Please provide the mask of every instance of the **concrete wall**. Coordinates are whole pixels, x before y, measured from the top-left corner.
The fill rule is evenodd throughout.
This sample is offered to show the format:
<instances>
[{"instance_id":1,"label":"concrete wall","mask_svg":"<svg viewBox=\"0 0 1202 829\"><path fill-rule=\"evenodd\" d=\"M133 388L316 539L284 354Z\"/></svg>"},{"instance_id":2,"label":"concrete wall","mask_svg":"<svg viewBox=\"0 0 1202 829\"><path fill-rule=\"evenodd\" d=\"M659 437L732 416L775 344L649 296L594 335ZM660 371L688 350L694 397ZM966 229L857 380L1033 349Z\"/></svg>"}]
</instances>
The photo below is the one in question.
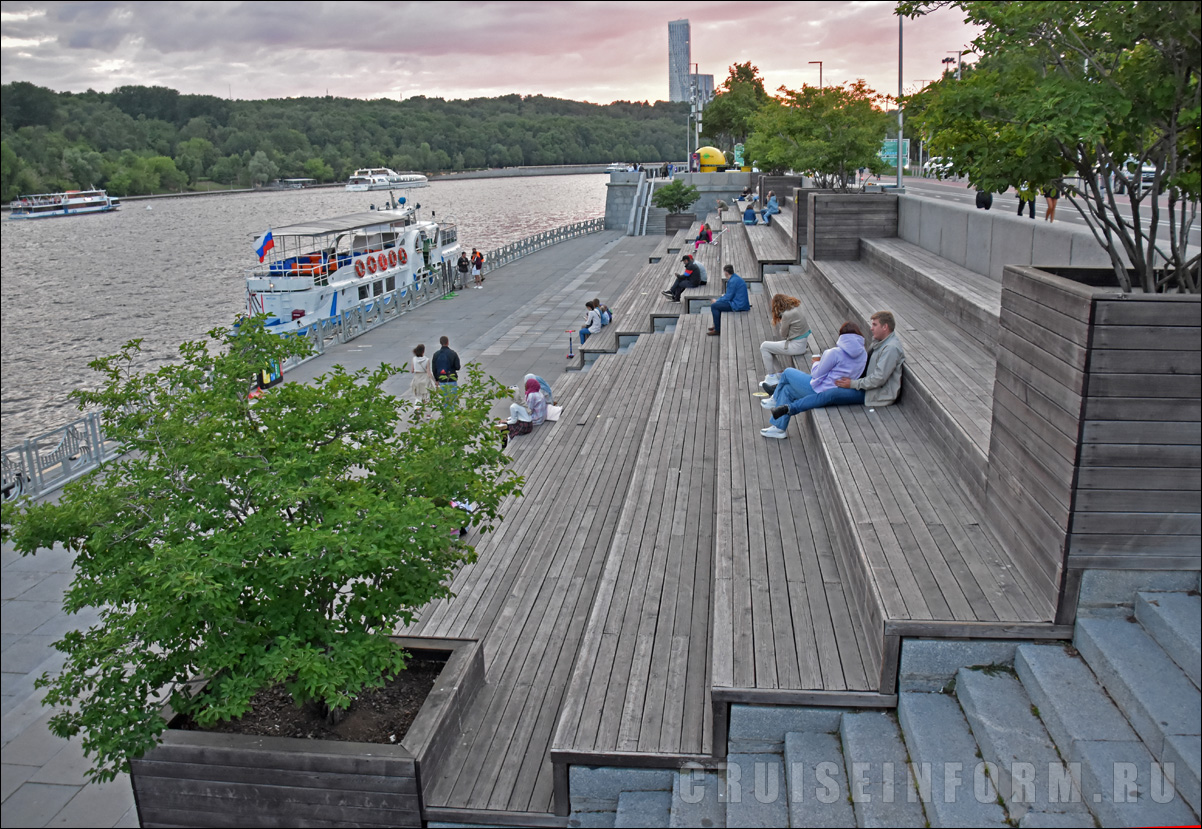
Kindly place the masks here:
<instances>
[{"instance_id":1,"label":"concrete wall","mask_svg":"<svg viewBox=\"0 0 1202 829\"><path fill-rule=\"evenodd\" d=\"M690 208L690 212L696 213L701 218L716 210L719 198L730 205L746 186L750 186L752 174L740 172L724 172L722 173L677 173L673 180L680 180L699 189L699 201ZM655 179L657 187L667 182L661 179Z\"/></svg>"},{"instance_id":2,"label":"concrete wall","mask_svg":"<svg viewBox=\"0 0 1202 829\"><path fill-rule=\"evenodd\" d=\"M973 207L903 194L898 197L898 237L973 271L1001 281L1005 265L1065 266L1110 268L1109 257L1087 229L1019 217L1007 207L1018 202L995 197L995 206L991 211L978 210Z\"/></svg>"},{"instance_id":3,"label":"concrete wall","mask_svg":"<svg viewBox=\"0 0 1202 829\"><path fill-rule=\"evenodd\" d=\"M640 174L623 172L610 174L610 180L607 186L607 193L605 215L605 229L610 230L614 229L626 231L630 216L630 212L636 196Z\"/></svg>"}]
</instances>

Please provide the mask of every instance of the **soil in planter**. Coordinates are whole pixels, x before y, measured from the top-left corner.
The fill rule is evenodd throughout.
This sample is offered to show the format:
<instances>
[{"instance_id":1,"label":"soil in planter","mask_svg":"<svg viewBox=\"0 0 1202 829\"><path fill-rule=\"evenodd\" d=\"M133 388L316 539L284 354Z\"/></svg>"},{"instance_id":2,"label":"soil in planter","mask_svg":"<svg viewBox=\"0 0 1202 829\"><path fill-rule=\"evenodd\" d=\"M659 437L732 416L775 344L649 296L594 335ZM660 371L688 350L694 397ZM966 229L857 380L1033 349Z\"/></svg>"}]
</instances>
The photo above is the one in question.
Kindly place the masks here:
<instances>
[{"instance_id":1,"label":"soil in planter","mask_svg":"<svg viewBox=\"0 0 1202 829\"><path fill-rule=\"evenodd\" d=\"M365 691L354 702L343 720L336 725L330 725L317 704L296 706L284 686L279 685L260 691L252 700L252 709L241 718L202 729L189 719L175 726L185 730L203 730L224 733L391 744L399 743L408 730L446 663L442 661L409 658L405 669L393 680L380 688Z\"/></svg>"}]
</instances>

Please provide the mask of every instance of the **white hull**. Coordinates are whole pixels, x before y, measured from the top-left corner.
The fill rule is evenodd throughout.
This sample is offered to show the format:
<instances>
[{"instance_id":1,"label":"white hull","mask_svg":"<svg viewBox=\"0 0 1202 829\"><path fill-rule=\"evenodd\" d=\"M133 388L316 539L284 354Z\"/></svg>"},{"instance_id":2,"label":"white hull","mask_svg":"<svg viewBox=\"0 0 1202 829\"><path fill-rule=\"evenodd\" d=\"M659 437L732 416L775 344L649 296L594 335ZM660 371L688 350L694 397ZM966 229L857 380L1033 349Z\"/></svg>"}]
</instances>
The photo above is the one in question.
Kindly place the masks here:
<instances>
[{"instance_id":1,"label":"white hull","mask_svg":"<svg viewBox=\"0 0 1202 829\"><path fill-rule=\"evenodd\" d=\"M72 192L22 197L12 201L10 219L18 220L48 218L111 212L119 208L119 200L108 196L104 191L89 191L84 193Z\"/></svg>"}]
</instances>

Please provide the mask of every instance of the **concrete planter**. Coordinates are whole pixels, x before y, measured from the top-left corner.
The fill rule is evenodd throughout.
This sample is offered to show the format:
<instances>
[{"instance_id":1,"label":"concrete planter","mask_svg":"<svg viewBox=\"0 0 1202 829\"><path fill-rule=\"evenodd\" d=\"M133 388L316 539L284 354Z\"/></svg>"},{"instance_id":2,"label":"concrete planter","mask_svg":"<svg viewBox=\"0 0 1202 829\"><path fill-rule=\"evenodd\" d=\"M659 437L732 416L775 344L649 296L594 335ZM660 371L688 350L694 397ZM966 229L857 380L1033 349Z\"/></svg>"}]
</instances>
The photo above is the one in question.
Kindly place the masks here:
<instances>
[{"instance_id":1,"label":"concrete planter","mask_svg":"<svg viewBox=\"0 0 1202 829\"><path fill-rule=\"evenodd\" d=\"M1044 591L1059 595L1060 623L1071 623L1082 573L1088 569L1197 570L1202 560L1199 508L1199 398L1202 391L1202 299L1197 295L1121 293L1109 269L1009 266L1004 269L986 504L991 525Z\"/></svg>"},{"instance_id":2,"label":"concrete planter","mask_svg":"<svg viewBox=\"0 0 1202 829\"><path fill-rule=\"evenodd\" d=\"M264 737L169 729L160 745L131 764L131 780L141 826L197 826L366 825L422 826L423 782L437 779L443 757L458 738L460 718L484 682L483 650L477 641L397 637L397 641L414 656L445 659L447 663L404 739L396 745Z\"/></svg>"},{"instance_id":3,"label":"concrete planter","mask_svg":"<svg viewBox=\"0 0 1202 829\"><path fill-rule=\"evenodd\" d=\"M695 213L680 213L674 214L670 213L665 218L665 235L673 235L679 231L684 230L688 230L693 223L698 220Z\"/></svg>"}]
</instances>

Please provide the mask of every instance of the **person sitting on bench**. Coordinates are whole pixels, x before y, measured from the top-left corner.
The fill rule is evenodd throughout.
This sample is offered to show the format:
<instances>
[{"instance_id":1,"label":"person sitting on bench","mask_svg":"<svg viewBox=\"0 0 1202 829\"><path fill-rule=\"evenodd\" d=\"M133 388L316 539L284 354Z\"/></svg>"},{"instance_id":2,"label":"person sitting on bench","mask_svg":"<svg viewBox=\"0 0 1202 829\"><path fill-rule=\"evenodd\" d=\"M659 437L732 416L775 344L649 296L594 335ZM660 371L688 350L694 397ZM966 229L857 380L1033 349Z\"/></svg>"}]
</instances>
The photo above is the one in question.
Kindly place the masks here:
<instances>
[{"instance_id":1,"label":"person sitting on bench","mask_svg":"<svg viewBox=\"0 0 1202 829\"><path fill-rule=\"evenodd\" d=\"M904 348L895 333L895 319L890 311L879 311L872 315L870 327L874 343L868 357L866 374L858 379L856 374L841 376L834 380L834 389L793 399L787 406L777 397L772 412L772 425L760 431L766 437L783 439L791 416L810 409L830 405L862 404L872 408L887 406L895 402L900 393L904 360ZM783 383L790 369L781 374Z\"/></svg>"},{"instance_id":2,"label":"person sitting on bench","mask_svg":"<svg viewBox=\"0 0 1202 829\"><path fill-rule=\"evenodd\" d=\"M711 336L719 336L721 331L720 319L723 312L744 312L749 311L751 307L746 283L741 276L735 273L732 265L728 264L723 267L727 282L726 291L723 296L713 302L710 307L713 320L713 327L708 330L707 334Z\"/></svg>"},{"instance_id":3,"label":"person sitting on bench","mask_svg":"<svg viewBox=\"0 0 1202 829\"><path fill-rule=\"evenodd\" d=\"M743 224L749 226L757 224L757 214L753 202L748 202L743 213Z\"/></svg>"},{"instance_id":4,"label":"person sitting on bench","mask_svg":"<svg viewBox=\"0 0 1202 829\"><path fill-rule=\"evenodd\" d=\"M766 371L765 382L774 383L779 382L780 374L777 368L776 355L788 357L805 354L808 349L808 338L811 332L800 302L797 298L778 293L772 296L769 318L776 329L779 340L762 342L760 346L761 357Z\"/></svg>"},{"instance_id":5,"label":"person sitting on bench","mask_svg":"<svg viewBox=\"0 0 1202 829\"><path fill-rule=\"evenodd\" d=\"M768 196L767 203L764 209L759 212L766 226L771 224L771 216L780 213L779 203L774 191L769 191Z\"/></svg>"},{"instance_id":6,"label":"person sitting on bench","mask_svg":"<svg viewBox=\"0 0 1202 829\"><path fill-rule=\"evenodd\" d=\"M704 223L701 228L698 236L695 242L695 252L703 244L710 244L713 240L713 235L712 230L707 223Z\"/></svg>"},{"instance_id":7,"label":"person sitting on bench","mask_svg":"<svg viewBox=\"0 0 1202 829\"><path fill-rule=\"evenodd\" d=\"M706 275L703 267L700 263L695 261L693 255L686 255L681 259L685 266L685 272L677 276L671 288L662 292L666 296L673 302L679 302L681 295L685 289L698 287L706 282Z\"/></svg>"}]
</instances>

